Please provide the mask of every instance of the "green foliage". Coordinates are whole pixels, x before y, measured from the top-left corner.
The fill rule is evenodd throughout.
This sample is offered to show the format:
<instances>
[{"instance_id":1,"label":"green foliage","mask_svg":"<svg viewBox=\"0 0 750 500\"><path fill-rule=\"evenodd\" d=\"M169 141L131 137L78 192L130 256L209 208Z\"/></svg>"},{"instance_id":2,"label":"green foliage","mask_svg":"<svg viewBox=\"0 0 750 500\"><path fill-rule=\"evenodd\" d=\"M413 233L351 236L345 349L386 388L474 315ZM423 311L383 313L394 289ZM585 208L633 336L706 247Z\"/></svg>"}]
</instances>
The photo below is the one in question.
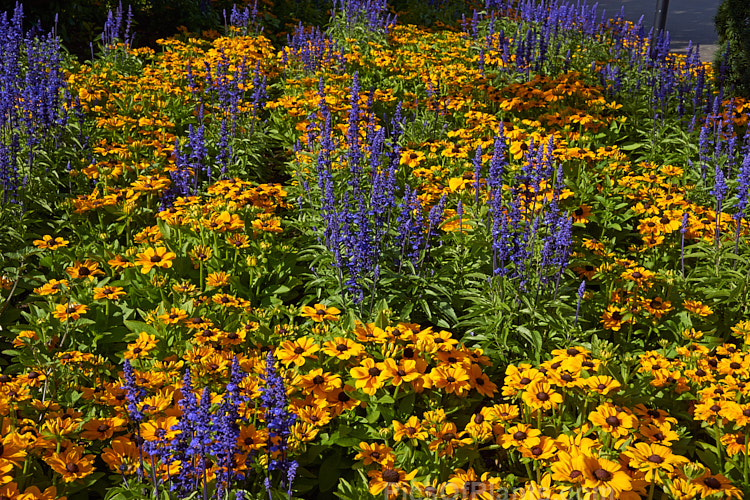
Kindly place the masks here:
<instances>
[{"instance_id":1,"label":"green foliage","mask_svg":"<svg viewBox=\"0 0 750 500\"><path fill-rule=\"evenodd\" d=\"M724 71L726 82L734 87L737 94L746 97L750 96L750 4L743 0L724 0L719 7L715 20L716 28L719 38L720 49L715 62L715 72L719 74Z\"/></svg>"}]
</instances>

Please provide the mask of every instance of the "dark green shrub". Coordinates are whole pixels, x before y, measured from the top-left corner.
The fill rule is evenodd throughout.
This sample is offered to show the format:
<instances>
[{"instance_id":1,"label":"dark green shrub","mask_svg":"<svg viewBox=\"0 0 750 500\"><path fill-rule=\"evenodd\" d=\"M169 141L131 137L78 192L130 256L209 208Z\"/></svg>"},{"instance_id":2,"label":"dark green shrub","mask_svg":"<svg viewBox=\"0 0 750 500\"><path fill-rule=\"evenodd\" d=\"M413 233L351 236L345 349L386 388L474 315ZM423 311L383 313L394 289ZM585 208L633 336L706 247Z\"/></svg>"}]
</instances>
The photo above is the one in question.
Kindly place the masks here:
<instances>
[{"instance_id":1,"label":"dark green shrub","mask_svg":"<svg viewBox=\"0 0 750 500\"><path fill-rule=\"evenodd\" d=\"M725 83L734 87L737 94L750 97L750 3L745 0L724 0L718 10L715 20L716 28L719 38L720 49L715 60L715 68L718 76L724 65L725 77Z\"/></svg>"}]
</instances>

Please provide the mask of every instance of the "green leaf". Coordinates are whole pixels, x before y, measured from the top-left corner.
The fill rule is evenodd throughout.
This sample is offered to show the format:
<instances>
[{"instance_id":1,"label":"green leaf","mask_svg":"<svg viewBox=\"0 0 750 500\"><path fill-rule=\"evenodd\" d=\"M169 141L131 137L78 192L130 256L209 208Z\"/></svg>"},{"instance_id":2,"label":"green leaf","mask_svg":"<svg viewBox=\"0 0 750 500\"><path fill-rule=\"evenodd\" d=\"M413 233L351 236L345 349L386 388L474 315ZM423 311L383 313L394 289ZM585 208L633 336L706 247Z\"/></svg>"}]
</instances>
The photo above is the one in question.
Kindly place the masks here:
<instances>
[{"instance_id":1,"label":"green leaf","mask_svg":"<svg viewBox=\"0 0 750 500\"><path fill-rule=\"evenodd\" d=\"M341 460L341 455L340 451L336 451L334 454L324 460L320 466L319 483L320 490L324 492L333 490L339 481L340 472L338 467Z\"/></svg>"},{"instance_id":2,"label":"green leaf","mask_svg":"<svg viewBox=\"0 0 750 500\"><path fill-rule=\"evenodd\" d=\"M122 321L128 329L137 334L143 331L151 335L156 335L154 336L160 337L159 333L153 326L148 324L144 322L131 320Z\"/></svg>"}]
</instances>

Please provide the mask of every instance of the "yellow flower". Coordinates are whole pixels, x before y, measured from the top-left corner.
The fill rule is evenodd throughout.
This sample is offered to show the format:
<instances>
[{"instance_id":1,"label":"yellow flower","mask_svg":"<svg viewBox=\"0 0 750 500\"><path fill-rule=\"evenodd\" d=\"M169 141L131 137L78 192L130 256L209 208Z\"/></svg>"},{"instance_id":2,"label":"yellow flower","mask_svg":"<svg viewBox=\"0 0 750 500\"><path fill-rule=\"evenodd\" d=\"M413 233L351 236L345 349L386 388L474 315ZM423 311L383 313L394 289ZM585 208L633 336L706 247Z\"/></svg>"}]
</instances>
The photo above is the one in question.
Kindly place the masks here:
<instances>
[{"instance_id":1,"label":"yellow flower","mask_svg":"<svg viewBox=\"0 0 750 500\"><path fill-rule=\"evenodd\" d=\"M103 287L94 287L94 300L99 300L103 299L110 300L117 300L123 296L127 294L122 287L110 286L108 285Z\"/></svg>"},{"instance_id":2,"label":"yellow flower","mask_svg":"<svg viewBox=\"0 0 750 500\"><path fill-rule=\"evenodd\" d=\"M150 272L152 268L156 267L165 269L172 267L172 261L176 258L176 254L167 250L165 247L158 247L154 248L149 248L144 252L137 254L135 264L141 266L141 273L146 274Z\"/></svg>"},{"instance_id":3,"label":"yellow flower","mask_svg":"<svg viewBox=\"0 0 750 500\"><path fill-rule=\"evenodd\" d=\"M56 305L55 311L53 312L53 316L61 321L74 320L79 319L81 315L85 314L88 310L87 306L70 302Z\"/></svg>"},{"instance_id":4,"label":"yellow flower","mask_svg":"<svg viewBox=\"0 0 750 500\"><path fill-rule=\"evenodd\" d=\"M702 317L706 317L712 315L713 313L712 309L708 306L704 304L700 301L694 300L686 300L683 302L683 306L687 311Z\"/></svg>"},{"instance_id":5,"label":"yellow flower","mask_svg":"<svg viewBox=\"0 0 750 500\"><path fill-rule=\"evenodd\" d=\"M87 278L91 281L94 281L96 275L103 275L104 273L99 268L99 264L91 260L87 259L83 262L76 261L73 266L67 268L66 271L73 279L82 279Z\"/></svg>"},{"instance_id":6,"label":"yellow flower","mask_svg":"<svg viewBox=\"0 0 750 500\"><path fill-rule=\"evenodd\" d=\"M631 491L631 480L627 474L618 463L606 459L591 457L585 457L584 462L585 466L584 473L584 487L589 488L596 489L601 498L618 498L621 492Z\"/></svg>"},{"instance_id":7,"label":"yellow flower","mask_svg":"<svg viewBox=\"0 0 750 500\"><path fill-rule=\"evenodd\" d=\"M60 474L66 483L81 479L93 473L93 465L94 455L83 455L84 449L79 446L70 446L67 450L59 453L54 453L44 460L56 473Z\"/></svg>"},{"instance_id":8,"label":"yellow flower","mask_svg":"<svg viewBox=\"0 0 750 500\"><path fill-rule=\"evenodd\" d=\"M223 271L215 272L209 274L206 279L206 285L215 288L219 288L225 286L229 283L231 276L230 274Z\"/></svg>"},{"instance_id":9,"label":"yellow flower","mask_svg":"<svg viewBox=\"0 0 750 500\"><path fill-rule=\"evenodd\" d=\"M63 288L68 286L68 280L60 280L52 279L40 287L34 289L34 292L40 295L52 295L56 294L62 290Z\"/></svg>"},{"instance_id":10,"label":"yellow flower","mask_svg":"<svg viewBox=\"0 0 750 500\"><path fill-rule=\"evenodd\" d=\"M388 446L376 443L370 444L364 441L359 444L359 453L355 456L355 460L363 460L363 465L367 466L374 463L381 464L381 465L386 464L393 459L392 448L388 447Z\"/></svg>"},{"instance_id":11,"label":"yellow flower","mask_svg":"<svg viewBox=\"0 0 750 500\"><path fill-rule=\"evenodd\" d=\"M338 315L342 312L334 306L327 307L322 304L316 304L312 307L308 306L302 306L300 316L308 317L315 322L323 322L324 320L335 321L339 320Z\"/></svg>"},{"instance_id":12,"label":"yellow flower","mask_svg":"<svg viewBox=\"0 0 750 500\"><path fill-rule=\"evenodd\" d=\"M303 337L294 341L286 341L282 343L280 347L275 353L278 360L288 366L293 363L297 366L303 366L307 358L317 359L317 355L313 354L319 350L319 346L310 337Z\"/></svg>"},{"instance_id":13,"label":"yellow flower","mask_svg":"<svg viewBox=\"0 0 750 500\"><path fill-rule=\"evenodd\" d=\"M541 380L537 380L527 386L526 390L522 394L523 401L533 410L548 410L553 409L563 402L563 398L561 394L553 390L551 386L547 381Z\"/></svg>"},{"instance_id":14,"label":"yellow flower","mask_svg":"<svg viewBox=\"0 0 750 500\"><path fill-rule=\"evenodd\" d=\"M67 246L70 242L61 237L57 237L53 238L51 235L44 235L41 240L35 240L32 242L37 248L44 249L55 250Z\"/></svg>"},{"instance_id":15,"label":"yellow flower","mask_svg":"<svg viewBox=\"0 0 750 500\"><path fill-rule=\"evenodd\" d=\"M384 373L385 367L384 363L377 363L371 358L365 358L360 365L351 369L350 374L356 381L354 386L369 395L374 395L378 388L383 387L386 374Z\"/></svg>"}]
</instances>

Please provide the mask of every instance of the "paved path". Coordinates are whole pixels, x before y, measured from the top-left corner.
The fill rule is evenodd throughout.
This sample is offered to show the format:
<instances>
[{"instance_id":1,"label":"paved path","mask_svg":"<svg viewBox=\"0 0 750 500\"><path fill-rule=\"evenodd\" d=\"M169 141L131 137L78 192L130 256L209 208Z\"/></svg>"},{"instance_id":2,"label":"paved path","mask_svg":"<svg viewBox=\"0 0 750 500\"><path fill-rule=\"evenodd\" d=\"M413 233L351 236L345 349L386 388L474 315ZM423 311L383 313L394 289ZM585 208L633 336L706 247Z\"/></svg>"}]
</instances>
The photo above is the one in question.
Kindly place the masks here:
<instances>
[{"instance_id":1,"label":"paved path","mask_svg":"<svg viewBox=\"0 0 750 500\"><path fill-rule=\"evenodd\" d=\"M701 58L705 61L712 60L717 48L718 37L715 31L714 18L721 0L671 0L669 4L666 28L669 31L673 49L678 52L685 50L690 39L695 44L700 44L701 52ZM644 25L648 31L653 25L657 0L598 0L598 10L606 9L606 13L616 14L624 5L626 18L636 22L642 15ZM595 0L588 0L589 5L593 4Z\"/></svg>"}]
</instances>

